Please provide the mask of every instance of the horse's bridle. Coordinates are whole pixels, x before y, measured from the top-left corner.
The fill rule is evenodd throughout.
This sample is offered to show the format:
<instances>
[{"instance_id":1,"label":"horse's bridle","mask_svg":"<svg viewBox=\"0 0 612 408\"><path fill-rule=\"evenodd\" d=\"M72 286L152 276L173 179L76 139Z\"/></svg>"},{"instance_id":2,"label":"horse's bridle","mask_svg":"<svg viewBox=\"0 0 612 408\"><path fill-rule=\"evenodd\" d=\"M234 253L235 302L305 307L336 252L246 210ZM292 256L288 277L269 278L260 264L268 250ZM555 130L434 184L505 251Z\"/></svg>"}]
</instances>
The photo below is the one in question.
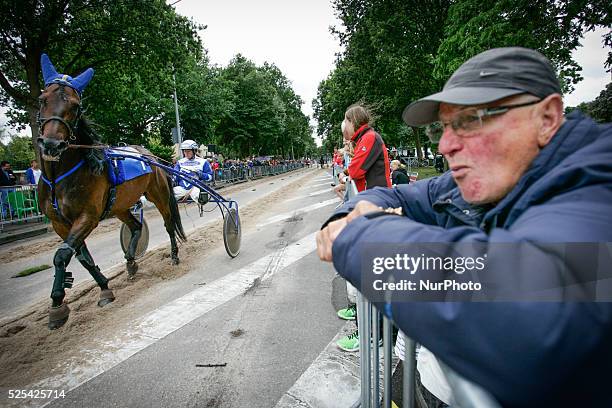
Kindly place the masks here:
<instances>
[{"instance_id":1,"label":"horse's bridle","mask_svg":"<svg viewBox=\"0 0 612 408\"><path fill-rule=\"evenodd\" d=\"M48 122L53 121L58 121L64 125L68 129L69 133L69 137L66 143L70 144L70 141L75 141L76 139L75 133L76 133L78 127L78 123L81 118L83 112L82 107L80 96L79 97L79 103L77 107L76 117L75 117L74 121L70 122L67 121L61 117L57 116L41 117L40 108L37 114L37 121L39 129L39 134L44 134L44 127ZM63 100L67 101L66 95L62 95Z\"/></svg>"}]
</instances>

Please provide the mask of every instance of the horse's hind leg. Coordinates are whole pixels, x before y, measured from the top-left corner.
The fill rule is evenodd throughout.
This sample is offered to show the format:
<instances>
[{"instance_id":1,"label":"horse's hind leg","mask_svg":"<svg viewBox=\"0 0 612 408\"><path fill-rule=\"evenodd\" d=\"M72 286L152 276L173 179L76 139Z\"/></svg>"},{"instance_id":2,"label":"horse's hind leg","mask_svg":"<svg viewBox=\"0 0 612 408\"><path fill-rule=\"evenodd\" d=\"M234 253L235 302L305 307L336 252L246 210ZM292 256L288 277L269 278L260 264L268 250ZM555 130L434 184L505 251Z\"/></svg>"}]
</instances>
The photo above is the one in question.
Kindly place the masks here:
<instances>
[{"instance_id":1,"label":"horse's hind leg","mask_svg":"<svg viewBox=\"0 0 612 408\"><path fill-rule=\"evenodd\" d=\"M132 279L137 271L138 270L138 266L135 260L135 253L142 231L142 223L137 220L129 209L124 211L116 214L117 218L118 218L127 225L131 233L131 237L125 257L127 264L128 278Z\"/></svg>"},{"instance_id":2,"label":"horse's hind leg","mask_svg":"<svg viewBox=\"0 0 612 408\"><path fill-rule=\"evenodd\" d=\"M77 252L76 257L83 266L87 270L97 283L101 289L100 298L98 302L98 306L102 307L110 303L115 300L114 294L108 287L108 280L100 271L99 267L95 263L84 242Z\"/></svg>"},{"instance_id":3,"label":"horse's hind leg","mask_svg":"<svg viewBox=\"0 0 612 408\"><path fill-rule=\"evenodd\" d=\"M167 186L165 188L168 190L164 190L157 186L145 194L147 199L153 202L164 219L164 225L170 239L172 264L177 266L179 263L177 237L177 232L179 237L184 240L186 239L180 219L180 214L176 200L171 188Z\"/></svg>"}]
</instances>

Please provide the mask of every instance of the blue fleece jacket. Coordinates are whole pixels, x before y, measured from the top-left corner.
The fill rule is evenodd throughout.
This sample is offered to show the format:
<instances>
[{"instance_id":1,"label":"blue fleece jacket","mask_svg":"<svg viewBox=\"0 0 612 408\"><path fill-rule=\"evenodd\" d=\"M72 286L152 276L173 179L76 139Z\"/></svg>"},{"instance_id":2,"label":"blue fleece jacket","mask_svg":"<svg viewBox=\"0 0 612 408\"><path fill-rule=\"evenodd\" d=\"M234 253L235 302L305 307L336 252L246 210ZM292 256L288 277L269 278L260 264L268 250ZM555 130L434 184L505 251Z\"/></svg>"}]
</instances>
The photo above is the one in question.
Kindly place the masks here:
<instances>
[{"instance_id":1,"label":"blue fleece jacket","mask_svg":"<svg viewBox=\"0 0 612 408\"><path fill-rule=\"evenodd\" d=\"M361 200L368 200L382 207L402 207L406 217L384 216L370 219L361 216L348 225L333 244L333 263L338 272L359 288L361 281L361 254L365 245L375 243L441 242L526 243L537 251L539 243L570 242L612 242L612 124L599 125L575 110L551 141L540 153L512 191L495 206L472 206L464 201L450 173L391 189L377 188L363 192L337 211L327 222L344 216ZM385 309L400 329L430 350L457 372L487 389L506 407L540 406L570 407L583 406L612 406L612 392L608 386L612 368L612 303L570 303L496 302L485 303L447 302L396 302L392 300ZM498 252L488 258L489 265L511 265L518 277L527 270L520 260ZM555 254L542 250L537 261L542 272L554 276L559 266Z\"/></svg>"}]
</instances>

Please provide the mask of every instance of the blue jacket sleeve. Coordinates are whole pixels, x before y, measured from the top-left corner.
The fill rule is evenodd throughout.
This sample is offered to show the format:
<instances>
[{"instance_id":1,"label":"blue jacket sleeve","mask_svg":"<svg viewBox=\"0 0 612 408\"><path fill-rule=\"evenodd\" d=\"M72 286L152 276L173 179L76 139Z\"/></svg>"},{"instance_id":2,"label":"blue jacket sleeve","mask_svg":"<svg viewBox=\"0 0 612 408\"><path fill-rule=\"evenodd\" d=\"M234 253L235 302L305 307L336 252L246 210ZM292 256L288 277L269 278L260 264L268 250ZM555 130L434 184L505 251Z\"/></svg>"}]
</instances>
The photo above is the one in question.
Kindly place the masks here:
<instances>
[{"instance_id":1,"label":"blue jacket sleeve","mask_svg":"<svg viewBox=\"0 0 612 408\"><path fill-rule=\"evenodd\" d=\"M202 179L206 181L212 181L213 177L213 173L212 168L208 160L205 160L203 165L202 174Z\"/></svg>"},{"instance_id":2,"label":"blue jacket sleeve","mask_svg":"<svg viewBox=\"0 0 612 408\"><path fill-rule=\"evenodd\" d=\"M585 360L599 349L612 341L612 303L536 303L522 302L486 303L394 302L393 297L385 309L402 331L429 349L450 367L468 379L481 385L502 402L509 405L527 405L564 387L564 382L571 373L579 373ZM408 218L389 215L371 219L360 217L348 224L335 241L333 247L333 259L336 270L359 289L362 281L361 255L368 244L425 242L478 242L486 244L490 250L497 243L525 243L536 255L530 260L538 265L537 272L549 276L561 276L559 255L539 248L537 244L571 240L575 242L612 242L612 190L595 186L559 196L525 211L509 229L493 229L488 235L476 228L465 226L446 229L416 222ZM510 272L512 278L529 280L535 270L524 265L524 259L499 251L492 251L487 262L490 267L504 268Z\"/></svg>"},{"instance_id":3,"label":"blue jacket sleeve","mask_svg":"<svg viewBox=\"0 0 612 408\"><path fill-rule=\"evenodd\" d=\"M33 172L31 168L28 168L26 171L26 177L29 185L30 184L36 184Z\"/></svg>"},{"instance_id":4,"label":"blue jacket sleeve","mask_svg":"<svg viewBox=\"0 0 612 408\"><path fill-rule=\"evenodd\" d=\"M177 162L174 167L174 170L177 171L181 171L181 167L179 163ZM175 175L175 181L177 184L178 185L180 183L181 179L178 175Z\"/></svg>"}]
</instances>

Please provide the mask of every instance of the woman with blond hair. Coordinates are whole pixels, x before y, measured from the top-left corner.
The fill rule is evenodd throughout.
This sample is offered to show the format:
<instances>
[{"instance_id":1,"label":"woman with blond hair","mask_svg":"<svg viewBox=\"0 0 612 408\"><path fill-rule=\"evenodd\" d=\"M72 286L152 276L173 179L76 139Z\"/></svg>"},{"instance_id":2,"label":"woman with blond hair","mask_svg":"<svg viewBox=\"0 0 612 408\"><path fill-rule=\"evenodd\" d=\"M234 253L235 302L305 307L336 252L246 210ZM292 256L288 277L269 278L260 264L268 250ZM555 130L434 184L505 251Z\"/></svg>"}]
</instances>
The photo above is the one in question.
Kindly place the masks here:
<instances>
[{"instance_id":1,"label":"woman with blond hair","mask_svg":"<svg viewBox=\"0 0 612 408\"><path fill-rule=\"evenodd\" d=\"M409 184L409 178L406 172L405 167L399 160L391 160L390 166L392 173L391 172L392 185L395 186L401 184Z\"/></svg>"},{"instance_id":2,"label":"woman with blond hair","mask_svg":"<svg viewBox=\"0 0 612 408\"><path fill-rule=\"evenodd\" d=\"M354 181L359 192L376 187L391 187L390 172L388 153L384 142L382 138L371 126L372 121L372 116L368 108L362 104L353 104L346 110L344 119L342 123L342 131L344 139L355 143L354 155L348 168L349 175Z\"/></svg>"}]
</instances>

